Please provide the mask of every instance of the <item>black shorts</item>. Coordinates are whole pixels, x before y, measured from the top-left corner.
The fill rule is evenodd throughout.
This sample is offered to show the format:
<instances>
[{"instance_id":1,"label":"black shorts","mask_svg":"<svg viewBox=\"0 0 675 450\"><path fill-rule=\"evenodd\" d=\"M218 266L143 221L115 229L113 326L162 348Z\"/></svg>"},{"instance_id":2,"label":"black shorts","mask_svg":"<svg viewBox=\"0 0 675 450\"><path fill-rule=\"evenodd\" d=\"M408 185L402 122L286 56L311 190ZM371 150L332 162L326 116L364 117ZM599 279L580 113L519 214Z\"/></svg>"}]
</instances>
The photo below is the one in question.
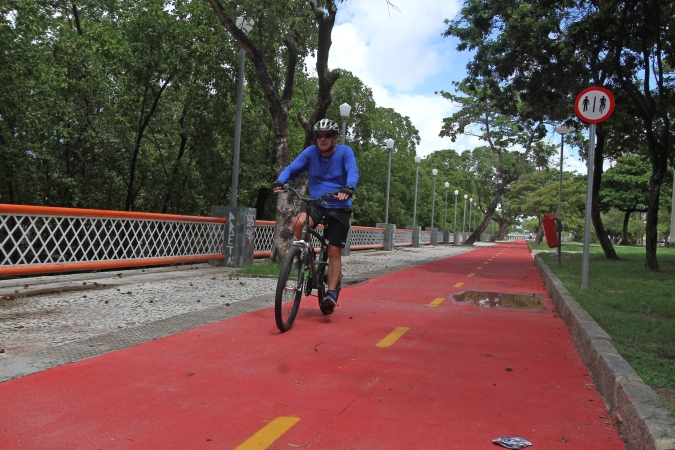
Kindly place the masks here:
<instances>
[{"instance_id":1,"label":"black shorts","mask_svg":"<svg viewBox=\"0 0 675 450\"><path fill-rule=\"evenodd\" d=\"M321 207L312 203L309 206L309 213L315 228L320 223L324 223L324 230L323 235L329 243L336 247L345 248L348 234L350 227L351 209L339 209L333 208L329 209Z\"/></svg>"}]
</instances>

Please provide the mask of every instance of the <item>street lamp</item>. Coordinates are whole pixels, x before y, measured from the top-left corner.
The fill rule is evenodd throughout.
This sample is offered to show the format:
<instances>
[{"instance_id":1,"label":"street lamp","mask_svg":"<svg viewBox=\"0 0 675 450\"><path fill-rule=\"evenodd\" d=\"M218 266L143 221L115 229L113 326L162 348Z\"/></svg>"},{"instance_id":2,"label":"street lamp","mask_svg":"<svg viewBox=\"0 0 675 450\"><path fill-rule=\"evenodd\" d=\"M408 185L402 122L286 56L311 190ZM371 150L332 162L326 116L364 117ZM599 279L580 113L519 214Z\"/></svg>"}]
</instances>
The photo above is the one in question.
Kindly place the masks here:
<instances>
[{"instance_id":1,"label":"street lamp","mask_svg":"<svg viewBox=\"0 0 675 450\"><path fill-rule=\"evenodd\" d=\"M433 180L433 184L432 205L432 209L431 224L431 228L433 228L434 222L435 192L436 181L436 177L438 173L438 169L433 169L432 172Z\"/></svg>"},{"instance_id":2,"label":"street lamp","mask_svg":"<svg viewBox=\"0 0 675 450\"><path fill-rule=\"evenodd\" d=\"M450 185L449 182L445 182L444 186L445 186L446 191L445 196L445 203L444 222L444 229L447 230L447 208L448 190Z\"/></svg>"},{"instance_id":3,"label":"street lamp","mask_svg":"<svg viewBox=\"0 0 675 450\"><path fill-rule=\"evenodd\" d=\"M245 66L245 50L241 48L239 54L239 67L237 89L237 100L235 120L235 129L232 174L231 200L230 204L232 208L237 206L238 186L239 159L240 155L241 133L242 110L243 98L243 86ZM245 19L243 16L236 19L236 26L247 34L253 28L253 21Z\"/></svg>"},{"instance_id":4,"label":"street lamp","mask_svg":"<svg viewBox=\"0 0 675 450\"><path fill-rule=\"evenodd\" d=\"M557 214L558 222L557 220L558 242L558 248L557 252L558 260L558 265L561 266L561 238L562 226L560 221L561 213L562 182L563 180L563 149L564 135L570 132L570 128L563 123L556 125L555 131L561 135L560 163L559 185L558 208Z\"/></svg>"},{"instance_id":5,"label":"street lamp","mask_svg":"<svg viewBox=\"0 0 675 450\"><path fill-rule=\"evenodd\" d=\"M473 198L470 198L469 200L470 204L470 208L469 227L469 232L473 231L472 230L472 226L473 222L472 217L472 212Z\"/></svg>"},{"instance_id":6,"label":"street lamp","mask_svg":"<svg viewBox=\"0 0 675 450\"><path fill-rule=\"evenodd\" d=\"M454 191L455 199L454 218L454 222L453 233L456 233L457 229L457 223L456 225L457 217L457 200L459 192L460 191L456 190Z\"/></svg>"},{"instance_id":7,"label":"street lamp","mask_svg":"<svg viewBox=\"0 0 675 450\"><path fill-rule=\"evenodd\" d=\"M462 236L464 239L466 216L466 203L468 196L466 193L464 196L464 204L463 221Z\"/></svg>"},{"instance_id":8,"label":"street lamp","mask_svg":"<svg viewBox=\"0 0 675 450\"><path fill-rule=\"evenodd\" d=\"M418 182L418 178L419 166L421 161L421 157L419 156L415 156L414 159L416 166L416 173L415 190L414 203L414 207L413 226L417 225L416 224L416 214L417 198Z\"/></svg>"},{"instance_id":9,"label":"street lamp","mask_svg":"<svg viewBox=\"0 0 675 450\"><path fill-rule=\"evenodd\" d=\"M339 106L340 114L342 118L342 135L341 144L345 145L346 141L346 122L349 115L351 111L351 107L349 104L345 103Z\"/></svg>"},{"instance_id":10,"label":"street lamp","mask_svg":"<svg viewBox=\"0 0 675 450\"><path fill-rule=\"evenodd\" d=\"M392 153L394 144L394 140L388 137L384 142L388 150L388 168L387 185L386 196L385 219L385 223L388 223L389 201L390 197L390 185L391 163Z\"/></svg>"}]
</instances>

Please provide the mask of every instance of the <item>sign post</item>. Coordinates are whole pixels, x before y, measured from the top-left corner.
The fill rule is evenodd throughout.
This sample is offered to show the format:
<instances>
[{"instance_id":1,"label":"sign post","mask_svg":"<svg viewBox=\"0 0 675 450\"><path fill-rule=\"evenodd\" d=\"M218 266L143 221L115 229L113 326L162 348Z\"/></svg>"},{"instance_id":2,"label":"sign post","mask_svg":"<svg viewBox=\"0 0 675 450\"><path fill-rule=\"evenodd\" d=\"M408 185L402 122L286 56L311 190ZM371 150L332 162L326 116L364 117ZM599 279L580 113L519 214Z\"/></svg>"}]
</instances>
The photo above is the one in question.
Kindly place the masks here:
<instances>
[{"instance_id":1,"label":"sign post","mask_svg":"<svg viewBox=\"0 0 675 450\"><path fill-rule=\"evenodd\" d=\"M593 182L593 172L595 141L596 124L602 122L611 116L614 109L615 102L613 96L608 90L601 87L591 87L582 91L577 97L575 101L575 110L578 117L583 121L589 124L589 140L587 164L587 187L585 217L584 239L582 269L582 288L588 288L588 275L591 219Z\"/></svg>"}]
</instances>

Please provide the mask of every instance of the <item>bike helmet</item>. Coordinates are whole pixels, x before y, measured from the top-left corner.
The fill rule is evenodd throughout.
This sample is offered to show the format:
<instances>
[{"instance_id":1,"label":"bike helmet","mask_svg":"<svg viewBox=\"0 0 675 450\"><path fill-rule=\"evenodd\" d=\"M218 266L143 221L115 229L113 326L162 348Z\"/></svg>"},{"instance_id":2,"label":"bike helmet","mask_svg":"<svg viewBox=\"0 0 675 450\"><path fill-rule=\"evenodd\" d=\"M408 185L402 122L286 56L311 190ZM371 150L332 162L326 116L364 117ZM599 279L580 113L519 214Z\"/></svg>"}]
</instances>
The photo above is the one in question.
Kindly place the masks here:
<instances>
[{"instance_id":1,"label":"bike helmet","mask_svg":"<svg viewBox=\"0 0 675 450\"><path fill-rule=\"evenodd\" d=\"M334 121L330 119L324 118L317 122L316 123L313 128L314 133L324 131L331 131L338 134L339 132L338 124Z\"/></svg>"}]
</instances>

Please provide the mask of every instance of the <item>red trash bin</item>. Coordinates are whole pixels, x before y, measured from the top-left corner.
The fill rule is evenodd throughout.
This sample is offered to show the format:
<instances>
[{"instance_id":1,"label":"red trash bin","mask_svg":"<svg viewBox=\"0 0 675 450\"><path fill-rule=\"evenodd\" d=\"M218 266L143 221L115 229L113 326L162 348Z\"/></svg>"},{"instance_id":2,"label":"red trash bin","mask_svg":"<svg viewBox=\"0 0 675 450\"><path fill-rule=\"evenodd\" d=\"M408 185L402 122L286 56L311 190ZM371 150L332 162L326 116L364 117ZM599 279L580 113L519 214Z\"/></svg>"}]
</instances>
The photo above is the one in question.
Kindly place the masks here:
<instances>
[{"instance_id":1,"label":"red trash bin","mask_svg":"<svg viewBox=\"0 0 675 450\"><path fill-rule=\"evenodd\" d=\"M555 215L548 213L550 214L545 214L543 221L542 220L545 235L548 247L551 248L559 247L558 237L556 223L557 225L557 219Z\"/></svg>"}]
</instances>

